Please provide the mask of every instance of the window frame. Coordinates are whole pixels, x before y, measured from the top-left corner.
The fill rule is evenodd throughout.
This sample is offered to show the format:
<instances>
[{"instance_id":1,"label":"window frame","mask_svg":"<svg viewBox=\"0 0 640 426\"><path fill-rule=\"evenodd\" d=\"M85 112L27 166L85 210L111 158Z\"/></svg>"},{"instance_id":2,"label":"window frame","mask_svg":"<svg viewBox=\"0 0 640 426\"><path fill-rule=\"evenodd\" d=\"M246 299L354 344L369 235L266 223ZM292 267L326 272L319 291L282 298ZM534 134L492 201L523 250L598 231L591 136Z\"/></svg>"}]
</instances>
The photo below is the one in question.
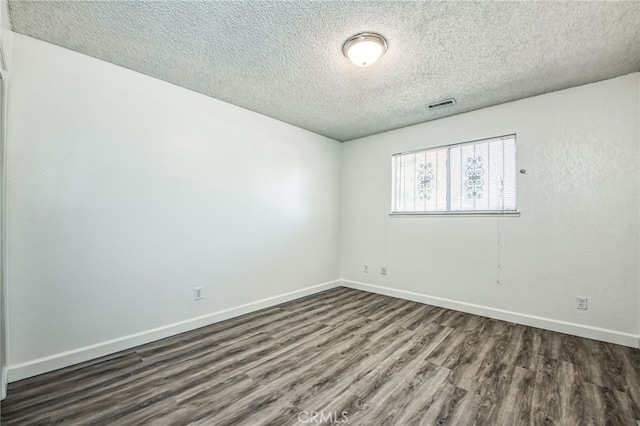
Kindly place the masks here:
<instances>
[{"instance_id":1,"label":"window frame","mask_svg":"<svg viewBox=\"0 0 640 426\"><path fill-rule=\"evenodd\" d=\"M488 216L492 217L499 216L503 216L520 217L520 212L518 202L518 197L519 181L518 174L521 173L518 169L518 152L517 135L515 132L507 134L468 141L459 142L450 144L438 145L431 147L401 152L392 154L391 161L391 207L389 216L393 217L430 216L477 216L475 217ZM396 186L396 160L399 156L418 153L445 148L447 149L447 197L450 197L451 180L450 159L450 148L459 146L479 144L485 142L498 140L502 139L513 139L515 151L515 168L514 173L515 179L514 183L515 187L515 210L445 210L423 211L399 211L393 210L396 206L397 189ZM449 204L449 198L447 204Z\"/></svg>"}]
</instances>

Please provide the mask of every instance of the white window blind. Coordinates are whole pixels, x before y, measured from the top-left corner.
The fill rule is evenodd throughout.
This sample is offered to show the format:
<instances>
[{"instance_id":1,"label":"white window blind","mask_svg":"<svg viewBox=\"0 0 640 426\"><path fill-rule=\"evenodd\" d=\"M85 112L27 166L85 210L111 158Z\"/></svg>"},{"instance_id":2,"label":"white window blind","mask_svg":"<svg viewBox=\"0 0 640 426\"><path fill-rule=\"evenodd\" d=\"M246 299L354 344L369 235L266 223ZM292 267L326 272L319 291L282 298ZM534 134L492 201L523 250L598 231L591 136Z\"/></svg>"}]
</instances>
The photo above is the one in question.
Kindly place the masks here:
<instances>
[{"instance_id":1,"label":"white window blind","mask_svg":"<svg viewBox=\"0 0 640 426\"><path fill-rule=\"evenodd\" d=\"M516 135L509 135L494 138L405 153L395 154L392 159L393 180L392 213L418 212L493 212L516 211L517 168L516 157Z\"/></svg>"}]
</instances>

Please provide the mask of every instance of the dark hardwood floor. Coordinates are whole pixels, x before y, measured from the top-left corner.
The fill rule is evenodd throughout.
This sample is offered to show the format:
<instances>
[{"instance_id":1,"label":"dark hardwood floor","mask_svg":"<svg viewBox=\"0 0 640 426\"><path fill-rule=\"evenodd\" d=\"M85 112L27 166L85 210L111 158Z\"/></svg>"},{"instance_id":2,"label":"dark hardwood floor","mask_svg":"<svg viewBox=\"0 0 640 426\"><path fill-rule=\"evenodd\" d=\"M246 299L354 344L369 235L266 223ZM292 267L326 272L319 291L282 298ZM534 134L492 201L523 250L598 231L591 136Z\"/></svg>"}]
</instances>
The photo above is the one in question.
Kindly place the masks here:
<instances>
[{"instance_id":1,"label":"dark hardwood floor","mask_svg":"<svg viewBox=\"0 0 640 426\"><path fill-rule=\"evenodd\" d=\"M338 288L75 366L10 384L8 397L2 403L2 425L50 424L177 425L290 425L342 423L356 425L545 425L640 425L640 352L636 349L575 337L355 290Z\"/></svg>"}]
</instances>

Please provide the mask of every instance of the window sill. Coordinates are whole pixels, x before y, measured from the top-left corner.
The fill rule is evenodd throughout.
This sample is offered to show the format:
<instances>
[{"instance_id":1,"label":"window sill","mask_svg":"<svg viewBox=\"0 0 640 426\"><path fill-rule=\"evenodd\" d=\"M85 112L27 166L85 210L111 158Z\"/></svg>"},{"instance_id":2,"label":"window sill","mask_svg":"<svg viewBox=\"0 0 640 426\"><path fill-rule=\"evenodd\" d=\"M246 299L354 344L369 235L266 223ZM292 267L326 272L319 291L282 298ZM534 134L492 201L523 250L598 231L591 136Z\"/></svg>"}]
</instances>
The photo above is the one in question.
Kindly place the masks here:
<instances>
[{"instance_id":1,"label":"window sill","mask_svg":"<svg viewBox=\"0 0 640 426\"><path fill-rule=\"evenodd\" d=\"M428 216L449 217L454 216L477 217L520 217L520 211L497 212L495 211L454 211L452 212L392 212L388 215L391 217L423 217Z\"/></svg>"}]
</instances>

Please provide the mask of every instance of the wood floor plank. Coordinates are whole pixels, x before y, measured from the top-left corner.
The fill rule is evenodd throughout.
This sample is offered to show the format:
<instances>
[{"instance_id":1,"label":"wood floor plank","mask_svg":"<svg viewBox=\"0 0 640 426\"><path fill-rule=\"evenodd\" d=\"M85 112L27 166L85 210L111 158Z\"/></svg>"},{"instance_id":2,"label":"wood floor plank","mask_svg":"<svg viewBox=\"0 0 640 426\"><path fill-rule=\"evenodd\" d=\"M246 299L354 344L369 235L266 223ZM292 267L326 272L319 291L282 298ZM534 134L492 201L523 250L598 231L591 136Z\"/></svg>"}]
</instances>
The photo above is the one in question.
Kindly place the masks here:
<instances>
[{"instance_id":1,"label":"wood floor plank","mask_svg":"<svg viewBox=\"0 0 640 426\"><path fill-rule=\"evenodd\" d=\"M350 386L349 391L353 393L363 402L365 407L372 411L372 407L378 407L383 404L393 390L399 387L410 378L423 366L425 357L432 351L434 347L442 341L450 329L439 327L438 332L439 338L434 341L427 337L414 338L391 355L377 360L376 367ZM349 407L353 413L357 407ZM358 407L364 407L361 402Z\"/></svg>"},{"instance_id":2,"label":"wood floor plank","mask_svg":"<svg viewBox=\"0 0 640 426\"><path fill-rule=\"evenodd\" d=\"M538 355L540 352L542 344L541 330L521 325L515 325L514 335L517 338L514 342L514 351L517 351L517 355L514 363L518 366L531 370L536 370L538 363Z\"/></svg>"},{"instance_id":3,"label":"wood floor plank","mask_svg":"<svg viewBox=\"0 0 640 426\"><path fill-rule=\"evenodd\" d=\"M301 339L291 338L295 345L287 345L273 338L268 345L256 346L250 346L242 348L242 352L235 350L231 357L222 352L216 354L216 361L208 368L208 364L196 363L181 371L182 379L173 382L172 386L178 401L188 399L212 385L236 375L238 371L242 371L246 374L253 369L265 363L265 359L276 359L284 353L296 350L307 341L321 336L325 327L322 323L312 329L308 329L306 334L302 334ZM190 375L184 374L191 371Z\"/></svg>"},{"instance_id":4,"label":"wood floor plank","mask_svg":"<svg viewBox=\"0 0 640 426\"><path fill-rule=\"evenodd\" d=\"M616 347L605 343L586 339L582 339L583 350L577 351L577 363L586 381L605 388L615 389L622 392L625 392L627 381L624 371L624 359L618 352Z\"/></svg>"},{"instance_id":5,"label":"wood floor plank","mask_svg":"<svg viewBox=\"0 0 640 426\"><path fill-rule=\"evenodd\" d=\"M479 333L472 329L461 332L465 339L464 344L458 345L457 349L446 359L442 365L452 370L451 383L470 392L480 386L487 377L493 378L502 371L503 367L500 357L510 353L499 348L508 344L508 335L506 326L502 323L492 320L486 320L485 325ZM481 345L481 340L490 343ZM459 331L455 330L452 334Z\"/></svg>"},{"instance_id":6,"label":"wood floor plank","mask_svg":"<svg viewBox=\"0 0 640 426\"><path fill-rule=\"evenodd\" d=\"M374 320L379 320L386 316L393 315L399 309L406 307L406 302L400 299L392 298L388 298L383 301L385 302L382 308L371 311L367 313L367 318Z\"/></svg>"},{"instance_id":7,"label":"wood floor plank","mask_svg":"<svg viewBox=\"0 0 640 426\"><path fill-rule=\"evenodd\" d=\"M564 423L581 424L584 416L583 383L574 364L540 356L537 371L532 404L532 419L535 424L560 424Z\"/></svg>"},{"instance_id":8,"label":"wood floor plank","mask_svg":"<svg viewBox=\"0 0 640 426\"><path fill-rule=\"evenodd\" d=\"M379 419L382 424L411 424L411 417L419 418L421 412L426 412L439 389L444 386L451 372L450 370L427 361L423 361L420 367L408 380L401 384L400 389L394 389L385 404L374 407L367 415L370 420Z\"/></svg>"},{"instance_id":9,"label":"wood floor plank","mask_svg":"<svg viewBox=\"0 0 640 426\"><path fill-rule=\"evenodd\" d=\"M481 345L480 342L489 338L489 332L486 328L492 324L488 319L478 317L474 317L472 321L475 327L463 329L456 329L448 335L444 342L430 355L432 362L450 369L454 375L462 377L459 379L473 380L470 378L463 377L466 372L472 371L476 371L480 368L483 358L490 349L490 345Z\"/></svg>"},{"instance_id":10,"label":"wood floor plank","mask_svg":"<svg viewBox=\"0 0 640 426\"><path fill-rule=\"evenodd\" d=\"M388 358L407 345L412 337L408 332L394 342L388 342L380 340L371 344L366 344L349 352L338 363L330 357L306 370L305 375L293 379L289 378L285 384L291 387L292 400L298 408L313 411L323 406L326 400L333 400L356 385L374 369L378 366L380 360Z\"/></svg>"},{"instance_id":11,"label":"wood floor plank","mask_svg":"<svg viewBox=\"0 0 640 426\"><path fill-rule=\"evenodd\" d=\"M632 410L635 419L640 420L640 351L625 347L619 346L615 346L615 357L619 357L622 361L623 373L626 381L625 388L625 392L632 404Z\"/></svg>"},{"instance_id":12,"label":"wood floor plank","mask_svg":"<svg viewBox=\"0 0 640 426\"><path fill-rule=\"evenodd\" d=\"M242 398L249 394L255 389L256 385L252 379L243 374L237 374L235 375L229 375L226 380L218 382L205 388L191 395L187 398L179 400L176 405L184 413L189 413L188 422L181 423L199 423L214 416L237 399ZM169 419L174 417L170 414Z\"/></svg>"},{"instance_id":13,"label":"wood floor plank","mask_svg":"<svg viewBox=\"0 0 640 426\"><path fill-rule=\"evenodd\" d=\"M56 375L47 380L40 376L33 379L34 386L17 386L13 391L21 397L13 403L2 408L3 414L7 415L11 413L28 409L32 411L38 410L41 405L45 411L52 407L53 402L62 391L73 398L73 394L68 394L69 389L82 393L94 387L101 387L120 380L123 371L130 371L132 367L138 367L142 361L138 355L134 353L125 353L120 356L101 361L78 370L73 370L73 374ZM44 387L48 392L42 392Z\"/></svg>"},{"instance_id":14,"label":"wood floor plank","mask_svg":"<svg viewBox=\"0 0 640 426\"><path fill-rule=\"evenodd\" d=\"M625 393L611 389L602 387L589 383L584 383L582 388L583 394L585 412L582 420L583 424L629 425L634 423L635 421L631 407L631 402Z\"/></svg>"},{"instance_id":15,"label":"wood floor plank","mask_svg":"<svg viewBox=\"0 0 640 426\"><path fill-rule=\"evenodd\" d=\"M470 362L456 364L452 371L450 382L456 386L468 391L464 403L470 406L465 409L476 412L475 421L479 424L498 424L498 418L530 418L530 402L534 375L533 370L523 377L515 373L523 373L515 364L518 352L507 350L514 339L514 328L512 324L492 320L488 322L489 327L485 329L486 339L490 340L490 345L485 345L488 349L479 352L477 358ZM519 401L520 405L504 405L506 401L512 402ZM521 398L515 397L515 392ZM530 384L528 390L526 384ZM526 378L530 380L519 380Z\"/></svg>"},{"instance_id":16,"label":"wood floor plank","mask_svg":"<svg viewBox=\"0 0 640 426\"><path fill-rule=\"evenodd\" d=\"M461 403L467 394L467 391L446 383L438 388L434 396L428 400L423 402L419 409L414 412L410 415L406 424L415 425L444 425L448 424L457 425L470 425L474 424L475 413L469 410L465 410Z\"/></svg>"},{"instance_id":17,"label":"wood floor plank","mask_svg":"<svg viewBox=\"0 0 640 426\"><path fill-rule=\"evenodd\" d=\"M640 425L640 351L634 349L518 325L400 299L344 288L336 288L81 364L10 384L8 396L2 403L2 426L44 424L103 425L299 425L306 415L323 419L324 424L337 424L342 418L352 425L532 425L547 424Z\"/></svg>"},{"instance_id":18,"label":"wood floor plank","mask_svg":"<svg viewBox=\"0 0 640 426\"><path fill-rule=\"evenodd\" d=\"M405 328L412 331L417 330L434 322L438 322L438 318L445 314L448 310L446 309L429 305L424 305L418 317L414 319L414 321Z\"/></svg>"},{"instance_id":19,"label":"wood floor plank","mask_svg":"<svg viewBox=\"0 0 640 426\"><path fill-rule=\"evenodd\" d=\"M374 396L368 399L356 391L356 395L359 399L359 406L364 406L368 409L359 416L352 413L353 420L361 424L393 424L399 421L401 416L407 408L411 401L417 398L419 400L425 396L421 393L425 387L436 389L443 385L450 374L449 370L418 358L414 368L405 369L402 376L393 381L387 381L379 389Z\"/></svg>"},{"instance_id":20,"label":"wood floor plank","mask_svg":"<svg viewBox=\"0 0 640 426\"><path fill-rule=\"evenodd\" d=\"M506 394L498 403L493 417L488 420L494 424L519 426L531 424L531 406L535 381L535 372L531 370L517 366L515 366L513 370Z\"/></svg>"},{"instance_id":21,"label":"wood floor plank","mask_svg":"<svg viewBox=\"0 0 640 426\"><path fill-rule=\"evenodd\" d=\"M300 367L309 368L308 363L300 363L299 356L309 357L312 355L316 355L320 352L324 352L326 356L332 355L331 350L332 345L348 343L350 338L358 338L354 332L363 327L369 322L366 318L354 318L334 328L331 333L323 333L320 331L314 336L308 336L302 341L288 340L289 344L284 346L282 351L265 357L254 366L246 370L246 374L252 377L256 380L269 381L279 377L279 373L283 371L287 372L292 368ZM316 357L314 357L318 361L322 360ZM286 363L285 359L290 361Z\"/></svg>"},{"instance_id":22,"label":"wood floor plank","mask_svg":"<svg viewBox=\"0 0 640 426\"><path fill-rule=\"evenodd\" d=\"M486 319L479 317L475 317L470 321L475 327L468 329L455 329L452 333L448 335L444 342L431 355L431 361L438 365L451 364L462 355L462 351L466 347L468 351L472 351L476 349L479 342L478 335L482 333L487 324Z\"/></svg>"}]
</instances>

